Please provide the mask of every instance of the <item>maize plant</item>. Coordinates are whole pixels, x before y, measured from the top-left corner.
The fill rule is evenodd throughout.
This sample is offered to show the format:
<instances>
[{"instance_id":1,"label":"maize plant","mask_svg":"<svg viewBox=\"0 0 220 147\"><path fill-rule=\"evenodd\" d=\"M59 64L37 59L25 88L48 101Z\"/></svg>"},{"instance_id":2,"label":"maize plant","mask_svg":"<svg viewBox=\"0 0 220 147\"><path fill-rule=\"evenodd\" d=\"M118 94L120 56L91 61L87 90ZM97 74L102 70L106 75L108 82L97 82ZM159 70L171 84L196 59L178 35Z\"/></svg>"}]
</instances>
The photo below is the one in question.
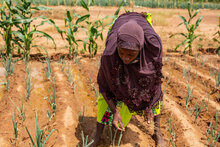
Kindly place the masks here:
<instances>
[{"instance_id":1,"label":"maize plant","mask_svg":"<svg viewBox=\"0 0 220 147\"><path fill-rule=\"evenodd\" d=\"M98 45L96 41L98 38L99 37L100 37L102 41L103 40L103 36L102 32L104 28L103 25L103 20L97 20L94 22L90 21L90 17L91 15L89 13L89 7L91 0L87 5L84 0L81 0L80 3L83 8L88 11L87 15L88 17L84 20L86 20L87 28L83 30L87 31L86 32L87 37L83 40L84 51L86 51L88 49L90 56L90 57L94 57L96 54L98 49ZM92 2L93 4L93 1Z\"/></svg>"},{"instance_id":2,"label":"maize plant","mask_svg":"<svg viewBox=\"0 0 220 147\"><path fill-rule=\"evenodd\" d=\"M195 24L193 24L191 23L193 18L196 17L199 12L199 8L194 14L194 11L190 3L188 3L188 12L189 18L187 21L185 17L181 16L178 16L184 21L177 26L179 26L183 24L184 24L187 30L187 33L176 33L170 36L170 38L176 35L180 35L184 37L186 39L184 40L179 44L178 44L174 50L176 53L177 49L181 46L184 46L184 50L183 53L185 54L188 48L188 53L191 54L192 52L192 44L195 39L201 35L195 35L195 31L198 27L200 23L201 22L203 17L201 15L197 20Z\"/></svg>"},{"instance_id":3,"label":"maize plant","mask_svg":"<svg viewBox=\"0 0 220 147\"><path fill-rule=\"evenodd\" d=\"M73 20L69 11L67 9L67 17L65 19L65 27L67 27L67 31L63 32L65 33L67 38L65 39L68 41L69 45L69 53L70 57L74 55L76 55L77 57L78 51L78 43L76 43L82 40L76 40L75 36L77 32L80 27L78 24L81 22L82 22L89 17L91 16L88 14L82 16L75 13L73 15L78 18L73 24Z\"/></svg>"},{"instance_id":4,"label":"maize plant","mask_svg":"<svg viewBox=\"0 0 220 147\"><path fill-rule=\"evenodd\" d=\"M12 5L11 1L7 0L8 1L4 1L6 2L6 6L4 6L1 8L0 9L0 16L1 14L0 21L0 33L5 43L6 54L8 57L11 53L12 55L12 46L13 48L12 43L13 39L12 38L12 34L13 30L12 32L13 23L12 16L11 12L6 9L7 7L11 7Z\"/></svg>"},{"instance_id":5,"label":"maize plant","mask_svg":"<svg viewBox=\"0 0 220 147\"><path fill-rule=\"evenodd\" d=\"M20 49L23 49L24 53L25 56L26 54L29 58L30 50L33 47L40 47L36 45L33 45L34 34L39 34L47 38L48 39L52 40L56 48L56 46L54 40L51 36L44 32L38 30L38 27L43 25L46 22L50 23L55 25L53 21L43 16L37 17L33 17L34 11L35 10L48 10L48 8L42 7L31 7L32 1L27 0L23 0L15 1L14 5L11 0L5 0L6 5L7 3L9 13L12 15L13 15L12 23L16 26L17 30L18 31L12 31L13 38L13 42L17 45L19 46L19 48L18 52L20 53ZM32 24L34 20L38 19L39 18L43 19L39 25L30 25ZM35 37L39 37L41 36L37 36Z\"/></svg>"}]
</instances>

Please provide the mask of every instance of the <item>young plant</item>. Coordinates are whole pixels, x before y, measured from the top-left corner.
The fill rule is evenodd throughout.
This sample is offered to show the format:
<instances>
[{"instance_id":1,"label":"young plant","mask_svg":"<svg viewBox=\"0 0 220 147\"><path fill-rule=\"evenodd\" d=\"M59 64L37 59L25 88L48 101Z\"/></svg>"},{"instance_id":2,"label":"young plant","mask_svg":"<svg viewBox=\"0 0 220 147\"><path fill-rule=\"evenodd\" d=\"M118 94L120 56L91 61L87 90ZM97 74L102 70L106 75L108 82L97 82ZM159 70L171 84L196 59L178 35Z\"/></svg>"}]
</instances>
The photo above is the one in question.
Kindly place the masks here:
<instances>
[{"instance_id":1,"label":"young plant","mask_svg":"<svg viewBox=\"0 0 220 147\"><path fill-rule=\"evenodd\" d=\"M192 89L188 83L187 95L186 98L186 105L185 103L186 109L187 109L190 102L190 100L192 93L193 87Z\"/></svg>"},{"instance_id":2,"label":"young plant","mask_svg":"<svg viewBox=\"0 0 220 147\"><path fill-rule=\"evenodd\" d=\"M169 127L168 130L171 136L171 137L169 141L169 147L171 144L172 147L176 147L175 142L175 134L174 130L175 124L172 124L172 122L171 118L168 118L168 123Z\"/></svg>"},{"instance_id":3,"label":"young plant","mask_svg":"<svg viewBox=\"0 0 220 147\"><path fill-rule=\"evenodd\" d=\"M74 20L71 15L69 10L66 11L66 15L67 17L65 19L65 26L67 29L66 31L62 31L61 36L63 32L66 36L66 40L68 41L69 45L69 55L70 57L77 56L78 54L78 43L76 43L82 40L77 40L75 37L77 32L80 27L81 29L81 26L79 26L79 23L82 22L90 16L91 15L87 14L82 16L75 13L73 15L78 18L74 23Z\"/></svg>"},{"instance_id":4,"label":"young plant","mask_svg":"<svg viewBox=\"0 0 220 147\"><path fill-rule=\"evenodd\" d=\"M35 10L48 10L48 8L44 7L31 7L32 1L26 0L20 0L18 1L14 1L15 3L13 7L13 4L9 5L8 6L8 10L14 17L13 22L17 29L17 31L13 31L12 33L14 36L14 43L18 45L19 47L18 53L19 52L20 54L20 50L21 48L24 52L24 55L27 55L27 58L29 58L30 51L32 47L38 47L37 45L33 45L33 41L35 37L42 37L38 35L34 36L35 34L39 34L48 39L52 40L56 49L56 46L54 40L51 36L44 32L38 30L38 27L44 25L45 22L55 25L53 21L43 16L37 17L33 17L34 11ZM43 19L39 25L32 25L34 20L38 19L39 18ZM11 4L11 0L4 0L6 1L10 1Z\"/></svg>"},{"instance_id":5,"label":"young plant","mask_svg":"<svg viewBox=\"0 0 220 147\"><path fill-rule=\"evenodd\" d=\"M52 129L51 131L44 141L43 140L45 134L44 130L40 130L40 126L37 119L37 115L35 112L35 130L36 144L33 139L33 138L30 133L26 125L26 127L25 127L28 134L30 138L31 142L34 147L44 147L44 146L51 135L55 130L56 129Z\"/></svg>"},{"instance_id":6,"label":"young plant","mask_svg":"<svg viewBox=\"0 0 220 147\"><path fill-rule=\"evenodd\" d=\"M12 60L12 56L10 53L9 55L4 57L5 56L1 56L1 60L2 58L1 62L6 71L9 75L12 75L14 72L15 66L15 62L17 62Z\"/></svg>"},{"instance_id":7,"label":"young plant","mask_svg":"<svg viewBox=\"0 0 220 147\"><path fill-rule=\"evenodd\" d=\"M10 12L11 11L7 12L7 8L12 7L12 2L9 0L5 0L6 5L1 7L0 10L0 16L1 14L0 20L1 24L0 22L0 33L5 43L6 54L8 57L11 53L12 55L12 50L13 46L12 43L13 39L12 34L13 30L12 32L12 27L14 26L13 22L13 18L12 15L14 15Z\"/></svg>"},{"instance_id":8,"label":"young plant","mask_svg":"<svg viewBox=\"0 0 220 147\"><path fill-rule=\"evenodd\" d=\"M56 100L55 87L53 83L51 83L51 88L50 89L49 91L49 87L48 90L49 98L44 96L44 99L47 100L48 103L50 104L51 108L50 112L48 111L47 110L49 119L50 121L51 119L55 114L56 110L55 98ZM52 95L50 91L51 89L52 93Z\"/></svg>"},{"instance_id":9,"label":"young plant","mask_svg":"<svg viewBox=\"0 0 220 147\"><path fill-rule=\"evenodd\" d=\"M50 78L52 73L51 66L51 61L50 56L49 56L47 51L45 49L45 51L47 55L47 57L45 57L46 62L45 60L46 63L46 67L44 67L44 69L46 76L49 81Z\"/></svg>"},{"instance_id":10,"label":"young plant","mask_svg":"<svg viewBox=\"0 0 220 147\"><path fill-rule=\"evenodd\" d=\"M114 136L112 136L112 126L109 126L110 135L112 147L115 147L115 143L116 135L118 131L118 129L115 130ZM119 145L120 145L123 134L123 131L120 131L120 135L118 140L117 147L119 147Z\"/></svg>"},{"instance_id":11,"label":"young plant","mask_svg":"<svg viewBox=\"0 0 220 147\"><path fill-rule=\"evenodd\" d=\"M86 4L84 0L80 0L80 3L83 8L88 12L87 15L88 17L84 20L86 20L87 27L88 28L84 29L86 33L87 37L83 40L84 51L88 50L89 51L90 57L94 57L96 54L98 49L98 45L96 41L100 36L101 40L103 40L103 35L102 33L104 28L103 25L103 20L97 20L94 22L90 21L90 15L91 17L89 10L90 12L89 7L89 3Z\"/></svg>"},{"instance_id":12,"label":"young plant","mask_svg":"<svg viewBox=\"0 0 220 147\"><path fill-rule=\"evenodd\" d=\"M195 35L195 31L198 27L203 17L201 15L197 20L195 24L193 24L191 23L194 17L196 17L199 12L199 8L194 14L194 11L191 4L189 2L188 5L188 12L189 18L187 21L185 17L181 16L178 16L184 21L177 26L179 26L183 24L184 24L187 30L187 33L176 33L170 36L170 38L176 35L180 35L184 37L186 39L183 41L179 44L178 44L174 50L176 53L177 49L181 46L184 46L184 50L183 53L185 54L188 48L188 53L191 54L192 54L192 44L195 39L199 36L201 35Z\"/></svg>"},{"instance_id":13,"label":"young plant","mask_svg":"<svg viewBox=\"0 0 220 147\"><path fill-rule=\"evenodd\" d=\"M66 63L66 61L65 60L61 58L59 61L60 65L61 63L61 68L64 73L64 71Z\"/></svg>"},{"instance_id":14,"label":"young plant","mask_svg":"<svg viewBox=\"0 0 220 147\"><path fill-rule=\"evenodd\" d=\"M70 69L70 65L68 65L66 69L66 75L71 86L73 90L73 93L75 91L74 80L72 75L72 71Z\"/></svg>"},{"instance_id":15,"label":"young plant","mask_svg":"<svg viewBox=\"0 0 220 147\"><path fill-rule=\"evenodd\" d=\"M18 135L17 121L16 118L16 109L14 112L14 117L12 113L11 112L13 126L14 132L14 142L12 143L14 147L16 144L16 143Z\"/></svg>"},{"instance_id":16,"label":"young plant","mask_svg":"<svg viewBox=\"0 0 220 147\"><path fill-rule=\"evenodd\" d=\"M207 135L206 133L208 145L210 147L215 147L217 142L218 142L218 140L220 136L220 130L219 132L217 131L218 119L219 116L217 115L218 113L216 109L215 124L216 125L212 124L212 120L210 123L209 127L207 131Z\"/></svg>"},{"instance_id":17,"label":"young plant","mask_svg":"<svg viewBox=\"0 0 220 147\"><path fill-rule=\"evenodd\" d=\"M202 108L198 106L198 100L195 104L193 109L194 109L193 115L195 112L195 117L194 121L196 122L196 121L198 117L202 111Z\"/></svg>"},{"instance_id":18,"label":"young plant","mask_svg":"<svg viewBox=\"0 0 220 147\"><path fill-rule=\"evenodd\" d=\"M26 71L27 74L25 79L26 87L26 99L28 100L30 96L31 88L31 81L30 68L28 67L27 66Z\"/></svg>"},{"instance_id":19,"label":"young plant","mask_svg":"<svg viewBox=\"0 0 220 147\"><path fill-rule=\"evenodd\" d=\"M23 103L23 99L21 102L20 108L17 106L11 98L9 98L11 102L12 102L16 109L19 113L20 115L21 120L22 118L22 122L24 122L26 117L25 118L25 113Z\"/></svg>"},{"instance_id":20,"label":"young plant","mask_svg":"<svg viewBox=\"0 0 220 147\"><path fill-rule=\"evenodd\" d=\"M92 141L88 143L88 136L87 134L86 139L82 130L81 132L82 142L82 144L83 142L82 147L89 147L94 141L93 139ZM79 147L79 145L77 146Z\"/></svg>"},{"instance_id":21,"label":"young plant","mask_svg":"<svg viewBox=\"0 0 220 147\"><path fill-rule=\"evenodd\" d=\"M216 76L215 74L216 87L218 89L220 85L220 66L219 64L219 68L217 74Z\"/></svg>"}]
</instances>

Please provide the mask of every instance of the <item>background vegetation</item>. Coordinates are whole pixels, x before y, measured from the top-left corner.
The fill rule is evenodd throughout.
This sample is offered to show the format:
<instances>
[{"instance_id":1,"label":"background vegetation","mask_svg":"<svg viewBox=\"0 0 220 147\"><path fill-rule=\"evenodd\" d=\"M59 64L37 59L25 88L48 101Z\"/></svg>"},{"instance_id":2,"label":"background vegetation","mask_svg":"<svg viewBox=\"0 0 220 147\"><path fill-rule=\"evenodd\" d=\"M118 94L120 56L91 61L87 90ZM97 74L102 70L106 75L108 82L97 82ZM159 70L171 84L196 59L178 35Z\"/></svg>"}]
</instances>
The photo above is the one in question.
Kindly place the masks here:
<instances>
[{"instance_id":1,"label":"background vegetation","mask_svg":"<svg viewBox=\"0 0 220 147\"><path fill-rule=\"evenodd\" d=\"M128 2L127 3L127 5L135 6L133 5L140 6L156 8L180 8L184 9L188 7L187 6L188 0L94 0L94 5L103 6L119 6L122 1ZM38 5L67 5L69 6L80 5L80 0L31 0L33 4ZM220 9L220 0L190 0L194 2L194 7L198 9L198 8L215 9ZM3 1L4 0L0 0L1 5ZM85 0L88 1L90 0Z\"/></svg>"}]
</instances>

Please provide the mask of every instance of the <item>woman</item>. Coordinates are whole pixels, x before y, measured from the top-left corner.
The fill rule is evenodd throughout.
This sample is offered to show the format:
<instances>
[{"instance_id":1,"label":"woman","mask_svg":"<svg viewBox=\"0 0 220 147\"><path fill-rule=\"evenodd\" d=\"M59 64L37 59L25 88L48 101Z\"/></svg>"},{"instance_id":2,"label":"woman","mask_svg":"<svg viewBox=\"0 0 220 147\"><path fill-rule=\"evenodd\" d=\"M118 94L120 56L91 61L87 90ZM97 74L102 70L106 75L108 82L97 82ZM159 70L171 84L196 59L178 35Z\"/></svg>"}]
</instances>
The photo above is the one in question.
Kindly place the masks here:
<instances>
[{"instance_id":1,"label":"woman","mask_svg":"<svg viewBox=\"0 0 220 147\"><path fill-rule=\"evenodd\" d=\"M97 131L92 146L96 146L100 138L103 131L104 125L112 125L120 130L124 130L131 118L133 114L145 115L149 119L154 113L154 120L156 143L159 146L164 146L165 143L160 130L160 103L162 99L161 84L162 72L161 74L162 62L162 45L160 39L146 19L145 15L134 12L130 12L121 15L115 22L106 40L106 47L101 59L101 64L97 79L99 87L100 95L98 102Z\"/></svg>"}]
</instances>

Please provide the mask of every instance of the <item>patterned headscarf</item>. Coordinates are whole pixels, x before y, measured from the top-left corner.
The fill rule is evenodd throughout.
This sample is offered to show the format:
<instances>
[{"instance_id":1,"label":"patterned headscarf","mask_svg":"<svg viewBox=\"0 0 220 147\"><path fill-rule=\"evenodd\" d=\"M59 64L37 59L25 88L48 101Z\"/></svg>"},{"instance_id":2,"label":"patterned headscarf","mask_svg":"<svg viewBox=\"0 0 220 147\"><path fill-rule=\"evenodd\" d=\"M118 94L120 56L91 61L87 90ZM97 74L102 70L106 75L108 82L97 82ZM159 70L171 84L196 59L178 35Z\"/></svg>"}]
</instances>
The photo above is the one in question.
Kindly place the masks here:
<instances>
[{"instance_id":1,"label":"patterned headscarf","mask_svg":"<svg viewBox=\"0 0 220 147\"><path fill-rule=\"evenodd\" d=\"M115 22L110 33L107 38L106 43L106 47L101 59L101 64L98 75L97 80L99 85L99 89L101 93L106 93L106 97L113 100L116 104L117 101L123 101L128 107L131 111L142 112L143 109L145 112L149 112L154 104L158 99L162 100L161 84L162 72L161 74L162 62L162 48L161 41L159 37L150 25L141 14L134 12L130 13L126 13L120 16ZM124 64L120 58L117 51L117 47L120 47L132 50L139 50L139 62L131 64Z\"/></svg>"}]
</instances>

